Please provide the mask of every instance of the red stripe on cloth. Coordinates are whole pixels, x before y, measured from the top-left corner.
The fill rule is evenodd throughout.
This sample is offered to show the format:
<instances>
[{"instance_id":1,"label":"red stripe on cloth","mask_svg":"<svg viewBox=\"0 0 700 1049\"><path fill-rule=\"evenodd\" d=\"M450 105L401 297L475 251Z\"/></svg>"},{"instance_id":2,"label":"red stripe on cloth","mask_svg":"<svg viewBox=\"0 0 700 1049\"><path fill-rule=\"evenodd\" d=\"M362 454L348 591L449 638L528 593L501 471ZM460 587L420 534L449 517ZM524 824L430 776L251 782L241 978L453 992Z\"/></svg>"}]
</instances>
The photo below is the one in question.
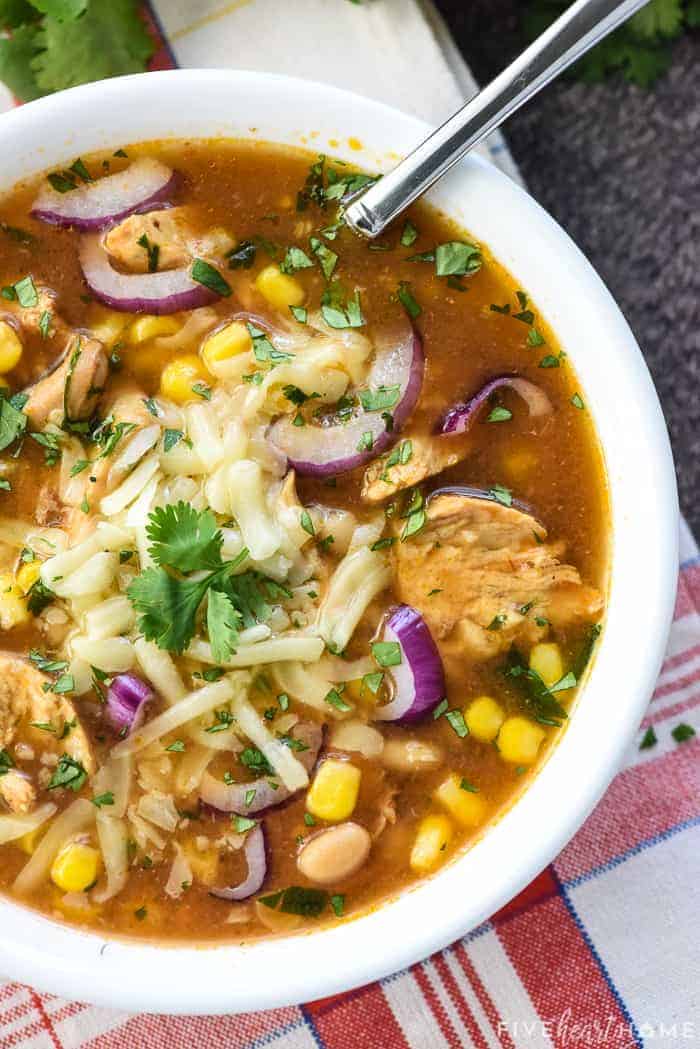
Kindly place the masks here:
<instances>
[{"instance_id":1,"label":"red stripe on cloth","mask_svg":"<svg viewBox=\"0 0 700 1049\"><path fill-rule=\"evenodd\" d=\"M645 729L653 724L657 725L662 722L672 717L676 717L694 708L700 704L700 680L699 678L697 692L687 700L658 709L643 719L640 728Z\"/></svg>"},{"instance_id":2,"label":"red stripe on cloth","mask_svg":"<svg viewBox=\"0 0 700 1049\"><path fill-rule=\"evenodd\" d=\"M349 1046L359 1049L374 1049L379 1043L383 1049L408 1049L408 1044L401 1028L379 984L371 984L347 995L339 995L309 1003L305 1008L325 1049L344 1049Z\"/></svg>"},{"instance_id":3,"label":"red stripe on cloth","mask_svg":"<svg viewBox=\"0 0 700 1049\"><path fill-rule=\"evenodd\" d=\"M700 563L688 566L681 571L679 576L674 619L698 610L700 606Z\"/></svg>"},{"instance_id":4,"label":"red stripe on cloth","mask_svg":"<svg viewBox=\"0 0 700 1049\"><path fill-rule=\"evenodd\" d=\"M497 934L528 994L545 1028L541 1031L518 1030L518 1017L511 1019L511 1034L517 1046L536 1045L546 1031L555 1046L571 1049L571 1033L575 1025L578 1033L577 1044L605 1046L605 1049L628 1049L634 1045L626 1018L565 903L561 897L542 902L497 927ZM602 1027L606 1037L596 1039L594 1033ZM592 1032L588 1039L580 1032Z\"/></svg>"},{"instance_id":5,"label":"red stripe on cloth","mask_svg":"<svg viewBox=\"0 0 700 1049\"><path fill-rule=\"evenodd\" d=\"M688 661L696 655L700 654L700 643L699 643L665 660L662 666L660 673L662 674Z\"/></svg>"},{"instance_id":6,"label":"red stripe on cloth","mask_svg":"<svg viewBox=\"0 0 700 1049\"><path fill-rule=\"evenodd\" d=\"M471 960L463 943L457 943L454 949L455 955L466 977L470 983L495 1033L504 1049L515 1049L515 1045L508 1032L503 1027L501 1021L502 1019L494 1003Z\"/></svg>"},{"instance_id":7,"label":"red stripe on cloth","mask_svg":"<svg viewBox=\"0 0 700 1049\"><path fill-rule=\"evenodd\" d=\"M54 1029L52 1022L46 1011L43 997L29 987L29 992L32 1003L38 1014L42 1029L47 1033L55 1049L62 1049L62 1044Z\"/></svg>"},{"instance_id":8,"label":"red stripe on cloth","mask_svg":"<svg viewBox=\"0 0 700 1049\"><path fill-rule=\"evenodd\" d=\"M687 688L697 682L700 682L700 666L698 668L685 675L677 677L671 681L657 687L653 694L653 699L656 701L683 688Z\"/></svg>"},{"instance_id":9,"label":"red stripe on cloth","mask_svg":"<svg viewBox=\"0 0 700 1049\"><path fill-rule=\"evenodd\" d=\"M431 958L442 983L470 1037L477 1049L488 1049L488 1044L478 1023L470 1007L460 991L457 983L445 960L444 954L438 954Z\"/></svg>"},{"instance_id":10,"label":"red stripe on cloth","mask_svg":"<svg viewBox=\"0 0 700 1049\"><path fill-rule=\"evenodd\" d=\"M565 882L604 865L638 845L700 814L700 738L682 744L672 751L658 758L624 770L614 780L603 799L578 833L554 862L556 875Z\"/></svg>"},{"instance_id":11,"label":"red stripe on cloth","mask_svg":"<svg viewBox=\"0 0 700 1049\"><path fill-rule=\"evenodd\" d=\"M534 879L518 894L502 908L493 915L492 922L497 925L501 921L530 908L534 904L548 898L558 895L559 890L557 881L550 867L544 870Z\"/></svg>"},{"instance_id":12,"label":"red stripe on cloth","mask_svg":"<svg viewBox=\"0 0 700 1049\"><path fill-rule=\"evenodd\" d=\"M149 3L145 2L141 4L140 15L145 24L147 29L157 47L148 64L149 71L177 68L177 65L167 40L161 28Z\"/></svg>"},{"instance_id":13,"label":"red stripe on cloth","mask_svg":"<svg viewBox=\"0 0 700 1049\"><path fill-rule=\"evenodd\" d=\"M294 1006L283 1009L230 1016L172 1016L144 1014L128 1018L125 1023L81 1045L81 1049L168 1049L187 1049L204 1046L208 1049L238 1049L257 1041L272 1041L273 1037L296 1025L301 1027L304 1021L300 1010Z\"/></svg>"},{"instance_id":14,"label":"red stripe on cloth","mask_svg":"<svg viewBox=\"0 0 700 1049\"><path fill-rule=\"evenodd\" d=\"M463 1043L452 1023L437 995L423 963L419 963L410 969L418 985L425 1001L438 1025L441 1032L451 1049L462 1049Z\"/></svg>"}]
</instances>

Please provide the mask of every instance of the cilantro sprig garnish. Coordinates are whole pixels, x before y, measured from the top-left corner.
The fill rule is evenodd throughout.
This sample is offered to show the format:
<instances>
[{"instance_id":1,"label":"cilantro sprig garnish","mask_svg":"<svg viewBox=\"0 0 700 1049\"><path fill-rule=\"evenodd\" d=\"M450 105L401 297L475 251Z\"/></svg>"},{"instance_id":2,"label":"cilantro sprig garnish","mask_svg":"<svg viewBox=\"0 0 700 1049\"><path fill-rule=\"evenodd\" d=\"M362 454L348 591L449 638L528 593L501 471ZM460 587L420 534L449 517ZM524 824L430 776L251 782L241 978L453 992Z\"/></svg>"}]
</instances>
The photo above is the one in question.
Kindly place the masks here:
<instances>
[{"instance_id":1,"label":"cilantro sprig garnish","mask_svg":"<svg viewBox=\"0 0 700 1049\"><path fill-rule=\"evenodd\" d=\"M9 37L0 39L0 78L24 102L55 91L111 76L143 71L154 50L154 44L139 14L136 0L50 0L21 0L21 2L0 3L0 29L9 31Z\"/></svg>"},{"instance_id":2,"label":"cilantro sprig garnish","mask_svg":"<svg viewBox=\"0 0 700 1049\"><path fill-rule=\"evenodd\" d=\"M150 542L149 553L156 565L140 573L128 588L127 595L139 616L138 627L146 639L171 652L181 653L188 647L197 630L200 609L206 599L206 627L214 659L224 663L236 650L239 631L269 619L271 609L267 601L290 596L289 591L257 571L236 572L248 557L248 550L244 549L231 561L222 560L223 536L210 510L197 511L183 501L152 510L146 532Z\"/></svg>"}]
</instances>

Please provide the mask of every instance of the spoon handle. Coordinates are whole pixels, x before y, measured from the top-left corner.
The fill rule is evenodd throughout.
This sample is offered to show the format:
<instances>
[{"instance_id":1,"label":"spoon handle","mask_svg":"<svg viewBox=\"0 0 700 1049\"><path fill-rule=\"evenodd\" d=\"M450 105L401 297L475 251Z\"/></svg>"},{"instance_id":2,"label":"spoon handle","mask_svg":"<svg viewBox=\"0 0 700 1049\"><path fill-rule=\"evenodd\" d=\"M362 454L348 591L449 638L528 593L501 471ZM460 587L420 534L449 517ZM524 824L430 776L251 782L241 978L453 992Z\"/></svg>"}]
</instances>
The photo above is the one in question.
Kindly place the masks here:
<instances>
[{"instance_id":1,"label":"spoon handle","mask_svg":"<svg viewBox=\"0 0 700 1049\"><path fill-rule=\"evenodd\" d=\"M373 239L381 234L387 225L479 142L535 94L608 34L645 5L648 0L578 0L486 87L459 110L393 169L348 206L344 212L345 221L357 234Z\"/></svg>"}]
</instances>

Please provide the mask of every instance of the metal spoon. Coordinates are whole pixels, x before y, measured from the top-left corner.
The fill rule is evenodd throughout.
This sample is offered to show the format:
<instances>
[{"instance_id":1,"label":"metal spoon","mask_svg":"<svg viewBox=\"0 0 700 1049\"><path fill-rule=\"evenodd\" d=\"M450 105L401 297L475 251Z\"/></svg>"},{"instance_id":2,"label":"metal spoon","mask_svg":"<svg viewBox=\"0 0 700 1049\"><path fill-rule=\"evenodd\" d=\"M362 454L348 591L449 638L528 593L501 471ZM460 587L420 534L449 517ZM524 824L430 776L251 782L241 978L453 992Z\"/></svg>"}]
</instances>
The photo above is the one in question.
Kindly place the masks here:
<instances>
[{"instance_id":1,"label":"metal spoon","mask_svg":"<svg viewBox=\"0 0 700 1049\"><path fill-rule=\"evenodd\" d=\"M353 201L344 211L345 222L357 233L370 239L378 237L390 223L473 147L540 90L586 52L645 5L649 0L577 0L572 6L486 87L452 116L392 170Z\"/></svg>"}]
</instances>

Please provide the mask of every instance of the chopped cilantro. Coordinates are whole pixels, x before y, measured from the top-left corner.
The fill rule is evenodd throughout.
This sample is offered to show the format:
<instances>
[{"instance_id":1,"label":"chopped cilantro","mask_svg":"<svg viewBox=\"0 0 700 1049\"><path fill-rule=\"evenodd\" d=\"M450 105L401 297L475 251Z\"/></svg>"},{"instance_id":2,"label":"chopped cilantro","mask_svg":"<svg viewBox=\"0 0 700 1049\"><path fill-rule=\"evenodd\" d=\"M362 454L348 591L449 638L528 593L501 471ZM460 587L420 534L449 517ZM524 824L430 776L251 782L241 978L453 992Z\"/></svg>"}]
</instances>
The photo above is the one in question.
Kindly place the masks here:
<instances>
[{"instance_id":1,"label":"chopped cilantro","mask_svg":"<svg viewBox=\"0 0 700 1049\"><path fill-rule=\"evenodd\" d=\"M401 646L399 642L390 642L376 642L371 645L372 654L379 665L385 668L401 664L402 660Z\"/></svg>"},{"instance_id":2,"label":"chopped cilantro","mask_svg":"<svg viewBox=\"0 0 700 1049\"><path fill-rule=\"evenodd\" d=\"M686 723L680 723L673 728L671 734L674 740L679 744L687 741L693 738L696 734L695 729L690 725Z\"/></svg>"},{"instance_id":3,"label":"chopped cilantro","mask_svg":"<svg viewBox=\"0 0 700 1049\"><path fill-rule=\"evenodd\" d=\"M231 295L232 291L231 287L218 270L203 259L194 259L191 269L191 276L194 281L203 285L216 294L221 297L227 297Z\"/></svg>"},{"instance_id":4,"label":"chopped cilantro","mask_svg":"<svg viewBox=\"0 0 700 1049\"><path fill-rule=\"evenodd\" d=\"M47 789L66 788L78 793L87 779L87 772L81 763L64 752L59 759L58 764L48 784Z\"/></svg>"},{"instance_id":5,"label":"chopped cilantro","mask_svg":"<svg viewBox=\"0 0 700 1049\"><path fill-rule=\"evenodd\" d=\"M658 740L653 726L649 726L646 731L639 745L639 750L644 750L652 748L657 744Z\"/></svg>"}]
</instances>

